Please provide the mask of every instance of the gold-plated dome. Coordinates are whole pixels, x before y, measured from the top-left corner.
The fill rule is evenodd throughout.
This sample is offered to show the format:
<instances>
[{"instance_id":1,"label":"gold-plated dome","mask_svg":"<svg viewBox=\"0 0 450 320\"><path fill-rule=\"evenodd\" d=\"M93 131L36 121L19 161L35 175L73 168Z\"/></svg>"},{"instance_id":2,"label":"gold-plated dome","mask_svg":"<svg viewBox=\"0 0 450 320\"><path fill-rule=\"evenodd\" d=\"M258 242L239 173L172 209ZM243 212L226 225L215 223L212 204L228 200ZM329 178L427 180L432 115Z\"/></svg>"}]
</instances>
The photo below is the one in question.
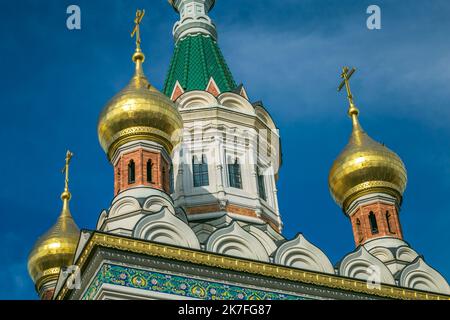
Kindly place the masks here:
<instances>
[{"instance_id":1,"label":"gold-plated dome","mask_svg":"<svg viewBox=\"0 0 450 320\"><path fill-rule=\"evenodd\" d=\"M78 241L80 232L72 217L69 208L69 203L71 195L68 189L68 163L72 154L69 151L66 158L66 187L61 196L63 203L63 207L60 215L55 224L43 235L38 239L28 257L28 270L30 275L38 290L44 284L52 280L56 280L60 272L61 267L71 265Z\"/></svg>"},{"instance_id":2,"label":"gold-plated dome","mask_svg":"<svg viewBox=\"0 0 450 320\"><path fill-rule=\"evenodd\" d=\"M182 125L182 119L173 102L166 96L151 85L144 74L142 67L145 57L140 48L139 27L140 20L137 20L135 30L137 30L138 38L136 42L137 47L132 59L136 66L135 74L127 86L109 101L99 116L98 125L98 135L101 146L108 155L110 159L118 147L128 142L143 139L158 142L170 152L175 145L180 141ZM142 20L143 13L140 17Z\"/></svg>"},{"instance_id":3,"label":"gold-plated dome","mask_svg":"<svg viewBox=\"0 0 450 320\"><path fill-rule=\"evenodd\" d=\"M351 93L349 93L350 107L348 113L352 120L353 124L353 130L348 144L334 162L330 171L328 180L330 191L335 201L346 211L351 202L362 195L374 192L381 192L389 194L395 197L401 203L403 193L406 187L407 179L407 174L406 169L402 161L398 155L383 145L370 138L360 125L358 119L358 110L353 103Z\"/></svg>"}]
</instances>

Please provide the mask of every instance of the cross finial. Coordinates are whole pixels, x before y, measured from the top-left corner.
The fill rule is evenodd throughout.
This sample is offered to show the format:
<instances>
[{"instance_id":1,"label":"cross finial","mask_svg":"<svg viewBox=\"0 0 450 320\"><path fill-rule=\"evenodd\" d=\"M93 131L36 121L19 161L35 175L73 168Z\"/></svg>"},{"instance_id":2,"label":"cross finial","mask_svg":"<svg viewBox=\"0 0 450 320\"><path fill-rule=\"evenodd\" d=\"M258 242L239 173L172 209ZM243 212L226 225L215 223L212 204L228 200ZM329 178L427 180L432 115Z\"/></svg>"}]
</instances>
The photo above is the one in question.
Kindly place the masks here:
<instances>
[{"instance_id":1,"label":"cross finial","mask_svg":"<svg viewBox=\"0 0 450 320\"><path fill-rule=\"evenodd\" d=\"M340 92L344 85L346 86L347 94L350 105L354 104L353 103L353 97L350 88L349 81L351 77L356 70L357 69L353 68L349 71L349 68L345 66L342 70L341 77L343 79L338 88L338 92L339 90Z\"/></svg>"},{"instance_id":2,"label":"cross finial","mask_svg":"<svg viewBox=\"0 0 450 320\"><path fill-rule=\"evenodd\" d=\"M69 167L72 156L73 158L73 154L72 152L68 150L66 154L65 163L65 165L63 169L62 170L63 173L65 173L65 186L64 191L61 196L63 200L70 200L71 195L69 191Z\"/></svg>"},{"instance_id":3,"label":"cross finial","mask_svg":"<svg viewBox=\"0 0 450 320\"><path fill-rule=\"evenodd\" d=\"M338 88L338 92L340 92L344 85L345 85L347 93L347 97L349 102L349 108L348 112L351 117L353 117L353 115L358 115L358 110L354 104L353 97L352 93L351 92L349 81L351 77L356 70L355 68L350 69L346 66L342 68L341 78L343 79Z\"/></svg>"},{"instance_id":4,"label":"cross finial","mask_svg":"<svg viewBox=\"0 0 450 320\"><path fill-rule=\"evenodd\" d=\"M143 18L145 14L145 10L137 10L136 12L136 16L134 20L135 25L133 30L131 34L131 37L136 37L136 50L139 51L140 51L141 38L140 37L140 25Z\"/></svg>"}]
</instances>

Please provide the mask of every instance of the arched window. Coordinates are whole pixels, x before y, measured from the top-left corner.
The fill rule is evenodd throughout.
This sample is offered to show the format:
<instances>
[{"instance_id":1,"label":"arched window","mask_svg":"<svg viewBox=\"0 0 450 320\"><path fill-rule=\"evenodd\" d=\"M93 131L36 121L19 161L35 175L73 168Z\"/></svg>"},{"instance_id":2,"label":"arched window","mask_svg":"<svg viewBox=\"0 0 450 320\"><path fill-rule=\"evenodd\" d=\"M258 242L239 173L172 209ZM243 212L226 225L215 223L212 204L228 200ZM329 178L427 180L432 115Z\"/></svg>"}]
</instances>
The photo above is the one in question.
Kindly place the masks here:
<instances>
[{"instance_id":1,"label":"arched window","mask_svg":"<svg viewBox=\"0 0 450 320\"><path fill-rule=\"evenodd\" d=\"M374 234L378 233L378 227L376 218L375 214L371 211L369 214L369 220L372 234Z\"/></svg>"},{"instance_id":2,"label":"arched window","mask_svg":"<svg viewBox=\"0 0 450 320\"><path fill-rule=\"evenodd\" d=\"M391 233L395 233L395 232L392 227L391 224L392 220L391 222L391 213L390 215L389 211L386 211L385 218L386 216L386 221L388 229L389 232Z\"/></svg>"},{"instance_id":3,"label":"arched window","mask_svg":"<svg viewBox=\"0 0 450 320\"><path fill-rule=\"evenodd\" d=\"M361 223L359 219L356 219L356 230L358 238L358 241L361 241L363 239L363 235L361 227Z\"/></svg>"},{"instance_id":4,"label":"arched window","mask_svg":"<svg viewBox=\"0 0 450 320\"><path fill-rule=\"evenodd\" d=\"M228 164L228 170L230 186L236 188L242 189L241 169L238 159L236 157L234 163L230 164Z\"/></svg>"},{"instance_id":5,"label":"arched window","mask_svg":"<svg viewBox=\"0 0 450 320\"><path fill-rule=\"evenodd\" d=\"M266 201L267 199L267 197L265 185L264 176L261 172L259 168L260 167L256 167L257 171L258 189L259 197L262 199Z\"/></svg>"},{"instance_id":6,"label":"arched window","mask_svg":"<svg viewBox=\"0 0 450 320\"><path fill-rule=\"evenodd\" d=\"M130 160L129 164L128 165L128 184L132 184L135 183L135 164L133 160Z\"/></svg>"},{"instance_id":7,"label":"arched window","mask_svg":"<svg viewBox=\"0 0 450 320\"><path fill-rule=\"evenodd\" d=\"M207 160L205 155L203 153L200 160L195 156L192 157L193 179L193 181L194 187L207 186L209 185L208 168Z\"/></svg>"},{"instance_id":8,"label":"arched window","mask_svg":"<svg viewBox=\"0 0 450 320\"><path fill-rule=\"evenodd\" d=\"M148 159L147 163L146 172L147 178L147 182L151 183L152 181L153 183L152 170L153 164L151 159Z\"/></svg>"}]
</instances>

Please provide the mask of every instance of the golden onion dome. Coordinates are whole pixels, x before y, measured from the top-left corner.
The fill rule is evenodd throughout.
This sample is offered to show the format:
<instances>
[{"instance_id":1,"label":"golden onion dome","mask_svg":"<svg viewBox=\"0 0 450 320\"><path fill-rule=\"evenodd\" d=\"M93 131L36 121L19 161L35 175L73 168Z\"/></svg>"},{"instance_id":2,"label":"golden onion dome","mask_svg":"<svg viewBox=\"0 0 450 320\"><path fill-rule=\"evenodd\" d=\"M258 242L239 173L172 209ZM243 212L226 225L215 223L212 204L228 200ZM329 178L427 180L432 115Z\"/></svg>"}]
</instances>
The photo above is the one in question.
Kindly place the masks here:
<instances>
[{"instance_id":1,"label":"golden onion dome","mask_svg":"<svg viewBox=\"0 0 450 320\"><path fill-rule=\"evenodd\" d=\"M401 202L403 193L406 187L407 179L407 174L406 169L402 161L398 155L383 145L370 138L360 125L358 119L358 110L351 100L349 115L352 119L353 125L352 133L348 144L334 162L330 171L328 180L330 191L336 203L338 204L346 211L351 202L361 196L369 193L378 192L386 193L396 197L400 204Z\"/></svg>"},{"instance_id":2,"label":"golden onion dome","mask_svg":"<svg viewBox=\"0 0 450 320\"><path fill-rule=\"evenodd\" d=\"M173 102L166 96L151 85L144 74L142 67L145 57L138 47L132 59L136 66L135 74L127 86L109 101L99 116L98 125L98 135L100 143L103 149L107 154L109 159L111 159L116 150L122 145L128 142L138 140L149 140L157 142L164 147L170 152L173 148L180 140L183 125L181 117Z\"/></svg>"},{"instance_id":3,"label":"golden onion dome","mask_svg":"<svg viewBox=\"0 0 450 320\"><path fill-rule=\"evenodd\" d=\"M79 239L80 231L73 219L69 207L69 203L71 195L68 189L68 161L66 161L66 187L61 196L63 203L63 208L55 224L43 235L38 239L30 253L28 259L28 271L39 292L40 286L50 281L57 279L62 267L71 265ZM70 160L71 154L69 151L66 159Z\"/></svg>"}]
</instances>

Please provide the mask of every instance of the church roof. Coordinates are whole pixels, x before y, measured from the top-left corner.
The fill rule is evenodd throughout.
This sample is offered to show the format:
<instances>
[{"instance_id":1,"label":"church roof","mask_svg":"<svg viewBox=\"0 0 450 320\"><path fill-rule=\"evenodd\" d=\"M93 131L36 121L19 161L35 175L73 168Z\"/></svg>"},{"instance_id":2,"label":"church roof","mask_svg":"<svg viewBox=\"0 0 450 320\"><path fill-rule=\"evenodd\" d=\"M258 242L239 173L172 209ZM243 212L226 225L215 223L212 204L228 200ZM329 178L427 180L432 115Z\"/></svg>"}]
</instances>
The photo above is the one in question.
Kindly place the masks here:
<instances>
[{"instance_id":1,"label":"church roof","mask_svg":"<svg viewBox=\"0 0 450 320\"><path fill-rule=\"evenodd\" d=\"M187 36L176 43L174 52L167 76L165 82L163 92L170 97L177 81L179 82L184 91L201 90L206 90L208 84L211 76L219 88L220 92L224 92L231 91L236 88L236 84L217 43L210 35L197 34Z\"/></svg>"},{"instance_id":2,"label":"church roof","mask_svg":"<svg viewBox=\"0 0 450 320\"><path fill-rule=\"evenodd\" d=\"M195 249L175 246L141 239L136 239L123 236L95 231L84 231L90 234L89 240L84 245L75 263L84 275L86 271L85 265L93 262L92 253L102 249L111 249L123 253L129 252L148 259L156 258L163 258L181 265L187 262L192 266L197 266L205 268L214 268L223 272L238 272L250 276L258 276L267 279L282 281L289 281L289 288L293 288L291 284L299 284L305 286L318 287L329 292L340 292L346 294L347 298L349 294L363 297L397 299L442 300L448 300L450 296L445 294L435 293L383 283L380 284L380 289L371 289L364 280L308 270L244 258L222 255L217 253L200 251ZM70 299L72 289L63 284L68 278L60 278L61 284L55 295L55 300Z\"/></svg>"}]
</instances>

